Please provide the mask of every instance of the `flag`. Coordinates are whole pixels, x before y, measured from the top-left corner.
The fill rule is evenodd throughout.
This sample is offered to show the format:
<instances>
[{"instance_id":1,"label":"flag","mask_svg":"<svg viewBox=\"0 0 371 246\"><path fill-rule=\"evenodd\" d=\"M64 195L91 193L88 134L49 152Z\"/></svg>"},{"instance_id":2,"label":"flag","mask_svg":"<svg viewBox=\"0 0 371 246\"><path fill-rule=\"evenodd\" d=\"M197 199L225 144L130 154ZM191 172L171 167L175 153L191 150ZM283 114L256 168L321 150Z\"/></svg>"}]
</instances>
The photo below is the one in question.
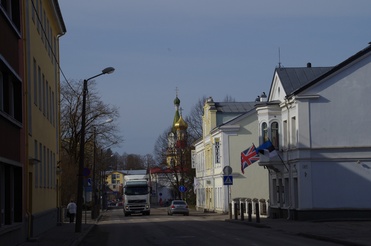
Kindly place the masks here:
<instances>
[{"instance_id":1,"label":"flag","mask_svg":"<svg viewBox=\"0 0 371 246\"><path fill-rule=\"evenodd\" d=\"M245 150L246 151L241 152L241 171L244 175L244 169L253 163L259 160L259 157L255 149L255 147L253 144L252 146Z\"/></svg>"},{"instance_id":2,"label":"flag","mask_svg":"<svg viewBox=\"0 0 371 246\"><path fill-rule=\"evenodd\" d=\"M271 158L277 155L278 154L275 148L270 140L265 141L264 143L255 149L256 153L259 154L259 153L264 155L270 158Z\"/></svg>"}]
</instances>

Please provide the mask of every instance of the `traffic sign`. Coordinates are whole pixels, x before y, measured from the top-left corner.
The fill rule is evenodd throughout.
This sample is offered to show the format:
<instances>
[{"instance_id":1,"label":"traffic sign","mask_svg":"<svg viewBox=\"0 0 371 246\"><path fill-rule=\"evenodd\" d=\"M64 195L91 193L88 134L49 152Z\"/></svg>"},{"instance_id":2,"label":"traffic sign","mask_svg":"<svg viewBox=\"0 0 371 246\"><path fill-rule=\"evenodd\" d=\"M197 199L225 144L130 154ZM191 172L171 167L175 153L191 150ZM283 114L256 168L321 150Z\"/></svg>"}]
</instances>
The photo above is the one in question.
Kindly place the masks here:
<instances>
[{"instance_id":1,"label":"traffic sign","mask_svg":"<svg viewBox=\"0 0 371 246\"><path fill-rule=\"evenodd\" d=\"M179 190L180 192L184 192L188 189L186 187L181 185L180 187L179 185Z\"/></svg>"},{"instance_id":2,"label":"traffic sign","mask_svg":"<svg viewBox=\"0 0 371 246\"><path fill-rule=\"evenodd\" d=\"M88 178L87 181L87 185L89 186L93 185L91 183L91 178Z\"/></svg>"},{"instance_id":3,"label":"traffic sign","mask_svg":"<svg viewBox=\"0 0 371 246\"><path fill-rule=\"evenodd\" d=\"M225 166L223 169L223 173L224 175L228 175L232 174L232 168L229 166Z\"/></svg>"},{"instance_id":4,"label":"traffic sign","mask_svg":"<svg viewBox=\"0 0 371 246\"><path fill-rule=\"evenodd\" d=\"M223 175L223 181L224 185L233 185L233 176L229 175L225 175L224 177Z\"/></svg>"}]
</instances>

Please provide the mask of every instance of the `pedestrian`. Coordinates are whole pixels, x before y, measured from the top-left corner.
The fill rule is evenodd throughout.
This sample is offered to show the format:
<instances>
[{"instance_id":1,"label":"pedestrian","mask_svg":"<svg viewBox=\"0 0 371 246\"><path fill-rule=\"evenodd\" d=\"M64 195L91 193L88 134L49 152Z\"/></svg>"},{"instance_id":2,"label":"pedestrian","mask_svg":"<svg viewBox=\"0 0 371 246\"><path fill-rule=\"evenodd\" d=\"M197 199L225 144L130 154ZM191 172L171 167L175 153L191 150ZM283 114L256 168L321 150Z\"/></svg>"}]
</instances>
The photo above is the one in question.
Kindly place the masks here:
<instances>
[{"instance_id":1,"label":"pedestrian","mask_svg":"<svg viewBox=\"0 0 371 246\"><path fill-rule=\"evenodd\" d=\"M69 204L67 206L67 214L68 214L70 219L70 223L73 223L74 221L74 220L76 213L77 206L75 202L72 199Z\"/></svg>"}]
</instances>

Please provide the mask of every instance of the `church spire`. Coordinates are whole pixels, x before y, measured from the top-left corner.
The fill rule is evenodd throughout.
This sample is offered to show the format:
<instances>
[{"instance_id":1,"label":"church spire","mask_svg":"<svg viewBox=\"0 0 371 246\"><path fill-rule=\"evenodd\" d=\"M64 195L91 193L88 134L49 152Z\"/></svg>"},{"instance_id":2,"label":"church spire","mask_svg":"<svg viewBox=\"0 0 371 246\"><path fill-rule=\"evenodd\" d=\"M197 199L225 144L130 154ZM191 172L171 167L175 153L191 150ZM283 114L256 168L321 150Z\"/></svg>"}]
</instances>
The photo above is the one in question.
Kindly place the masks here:
<instances>
[{"instance_id":1,"label":"church spire","mask_svg":"<svg viewBox=\"0 0 371 246\"><path fill-rule=\"evenodd\" d=\"M179 121L180 117L180 99L178 97L178 88L176 88L176 98L174 99L175 113L172 126L172 132L175 133L176 131L176 130L175 126L178 121Z\"/></svg>"}]
</instances>

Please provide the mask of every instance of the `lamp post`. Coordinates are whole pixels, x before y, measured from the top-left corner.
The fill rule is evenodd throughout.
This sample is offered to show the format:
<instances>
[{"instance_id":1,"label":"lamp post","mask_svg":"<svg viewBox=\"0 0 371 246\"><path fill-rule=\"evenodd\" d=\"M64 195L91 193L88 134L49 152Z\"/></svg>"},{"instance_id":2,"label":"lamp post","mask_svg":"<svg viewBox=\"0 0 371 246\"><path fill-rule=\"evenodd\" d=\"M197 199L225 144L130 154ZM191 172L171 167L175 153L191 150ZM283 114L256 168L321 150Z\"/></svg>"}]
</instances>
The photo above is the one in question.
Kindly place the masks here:
<instances>
[{"instance_id":1,"label":"lamp post","mask_svg":"<svg viewBox=\"0 0 371 246\"><path fill-rule=\"evenodd\" d=\"M84 159L85 136L85 133L86 103L87 86L87 82L92 79L105 74L109 74L115 71L113 70L116 70L112 67L108 67L104 69L103 69L101 73L89 78L84 80L83 89L83 95L82 114L81 118L82 118L80 134L81 134L80 148L79 159L78 183L78 188L77 186L78 191L77 196L77 212L76 217L75 232L81 232L82 216L83 194L83 181Z\"/></svg>"}]
</instances>

